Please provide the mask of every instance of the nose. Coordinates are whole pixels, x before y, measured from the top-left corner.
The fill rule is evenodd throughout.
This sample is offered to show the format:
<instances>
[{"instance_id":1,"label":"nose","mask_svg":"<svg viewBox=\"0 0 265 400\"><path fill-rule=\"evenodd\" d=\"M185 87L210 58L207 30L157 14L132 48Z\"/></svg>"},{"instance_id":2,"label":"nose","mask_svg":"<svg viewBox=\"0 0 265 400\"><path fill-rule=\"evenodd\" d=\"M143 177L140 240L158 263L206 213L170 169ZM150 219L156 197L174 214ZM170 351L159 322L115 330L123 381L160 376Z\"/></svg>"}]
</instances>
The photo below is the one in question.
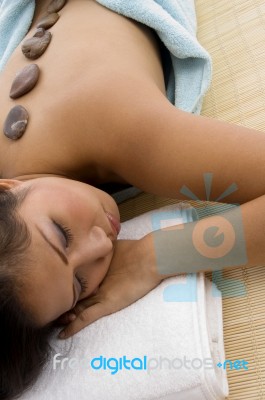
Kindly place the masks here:
<instances>
[{"instance_id":1,"label":"nose","mask_svg":"<svg viewBox=\"0 0 265 400\"><path fill-rule=\"evenodd\" d=\"M112 242L105 232L100 226L94 226L89 230L88 235L84 235L84 239L82 242L82 252L86 259L92 261L101 258L106 257L110 253L113 248Z\"/></svg>"}]
</instances>

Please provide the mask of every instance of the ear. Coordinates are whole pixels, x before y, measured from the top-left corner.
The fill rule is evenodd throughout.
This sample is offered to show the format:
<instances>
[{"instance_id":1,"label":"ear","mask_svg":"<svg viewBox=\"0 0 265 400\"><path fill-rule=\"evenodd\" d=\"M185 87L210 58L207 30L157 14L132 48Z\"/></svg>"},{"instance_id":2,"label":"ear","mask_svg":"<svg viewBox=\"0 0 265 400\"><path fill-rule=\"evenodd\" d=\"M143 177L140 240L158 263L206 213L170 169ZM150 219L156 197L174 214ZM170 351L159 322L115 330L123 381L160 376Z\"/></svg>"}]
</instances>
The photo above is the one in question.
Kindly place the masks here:
<instances>
[{"instance_id":1,"label":"ear","mask_svg":"<svg viewBox=\"0 0 265 400\"><path fill-rule=\"evenodd\" d=\"M22 184L22 182L18 180L14 179L0 179L0 190L9 190L14 188Z\"/></svg>"}]
</instances>

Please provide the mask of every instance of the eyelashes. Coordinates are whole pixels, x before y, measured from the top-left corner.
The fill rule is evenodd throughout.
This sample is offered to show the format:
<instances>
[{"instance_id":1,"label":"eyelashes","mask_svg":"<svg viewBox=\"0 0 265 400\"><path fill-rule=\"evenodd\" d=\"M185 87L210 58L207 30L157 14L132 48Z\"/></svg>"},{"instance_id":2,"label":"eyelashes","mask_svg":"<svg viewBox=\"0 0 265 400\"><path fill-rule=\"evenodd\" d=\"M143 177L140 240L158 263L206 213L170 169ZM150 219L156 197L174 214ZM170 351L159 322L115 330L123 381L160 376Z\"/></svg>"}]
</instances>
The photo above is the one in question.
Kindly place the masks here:
<instances>
[{"instance_id":1,"label":"eyelashes","mask_svg":"<svg viewBox=\"0 0 265 400\"><path fill-rule=\"evenodd\" d=\"M66 241L66 245L68 248L71 244L73 240L73 235L71 231L68 227L64 226L61 226L61 229L65 237Z\"/></svg>"},{"instance_id":2,"label":"eyelashes","mask_svg":"<svg viewBox=\"0 0 265 400\"><path fill-rule=\"evenodd\" d=\"M87 280L76 275L76 279L77 279L81 287L81 293L85 292L88 286L88 282Z\"/></svg>"},{"instance_id":3,"label":"eyelashes","mask_svg":"<svg viewBox=\"0 0 265 400\"><path fill-rule=\"evenodd\" d=\"M66 245L66 247L68 247L70 246L72 242L74 237L73 236L72 232L71 232L70 228L67 227L60 224L56 222L54 222L57 227L59 228L65 239Z\"/></svg>"},{"instance_id":4,"label":"eyelashes","mask_svg":"<svg viewBox=\"0 0 265 400\"><path fill-rule=\"evenodd\" d=\"M63 235L65 240L66 246L67 249L71 244L73 240L74 237L71 230L66 226L60 224L54 221L53 221L54 223L59 229ZM86 290L88 286L88 281L84 278L80 277L77 275L76 274L76 279L77 279L80 285L81 289L81 293L84 293Z\"/></svg>"}]
</instances>

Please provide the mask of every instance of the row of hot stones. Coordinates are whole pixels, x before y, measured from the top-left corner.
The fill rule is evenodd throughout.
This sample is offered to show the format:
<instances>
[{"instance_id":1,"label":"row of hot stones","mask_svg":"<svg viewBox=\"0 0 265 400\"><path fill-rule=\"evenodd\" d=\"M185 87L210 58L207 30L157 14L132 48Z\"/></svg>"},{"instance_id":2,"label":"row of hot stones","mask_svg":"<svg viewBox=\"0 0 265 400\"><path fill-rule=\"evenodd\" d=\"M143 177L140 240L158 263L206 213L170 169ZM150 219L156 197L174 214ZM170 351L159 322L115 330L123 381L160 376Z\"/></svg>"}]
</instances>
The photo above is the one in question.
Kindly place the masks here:
<instances>
[{"instance_id":1,"label":"row of hot stones","mask_svg":"<svg viewBox=\"0 0 265 400\"><path fill-rule=\"evenodd\" d=\"M59 18L58 12L65 6L67 0L52 0L47 9L47 13L38 21L36 26L37 30L33 37L26 40L22 43L22 51L26 58L32 60L36 60L45 52L51 41L52 35L48 29L52 27L57 22ZM37 64L29 64L17 73L15 78L12 84L9 96L12 99L16 99L30 92L36 85L39 79L40 73L40 69ZM16 140L22 137L26 130L29 119L29 113L23 106L17 105L11 109L5 121L3 130L6 137L13 140Z\"/></svg>"}]
</instances>

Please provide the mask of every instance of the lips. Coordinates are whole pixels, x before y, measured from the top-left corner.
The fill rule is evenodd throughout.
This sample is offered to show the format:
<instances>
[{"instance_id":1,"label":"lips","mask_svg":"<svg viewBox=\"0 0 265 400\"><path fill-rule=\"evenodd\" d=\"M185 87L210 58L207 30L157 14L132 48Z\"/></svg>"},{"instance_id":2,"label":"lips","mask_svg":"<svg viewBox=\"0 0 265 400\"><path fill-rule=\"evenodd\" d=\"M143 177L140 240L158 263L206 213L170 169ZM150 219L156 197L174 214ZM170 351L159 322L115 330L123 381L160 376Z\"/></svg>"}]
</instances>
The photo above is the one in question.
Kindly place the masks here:
<instances>
[{"instance_id":1,"label":"lips","mask_svg":"<svg viewBox=\"0 0 265 400\"><path fill-rule=\"evenodd\" d=\"M108 212L106 212L106 214L116 235L118 235L121 229L121 225L118 219L119 218L117 218Z\"/></svg>"}]
</instances>

